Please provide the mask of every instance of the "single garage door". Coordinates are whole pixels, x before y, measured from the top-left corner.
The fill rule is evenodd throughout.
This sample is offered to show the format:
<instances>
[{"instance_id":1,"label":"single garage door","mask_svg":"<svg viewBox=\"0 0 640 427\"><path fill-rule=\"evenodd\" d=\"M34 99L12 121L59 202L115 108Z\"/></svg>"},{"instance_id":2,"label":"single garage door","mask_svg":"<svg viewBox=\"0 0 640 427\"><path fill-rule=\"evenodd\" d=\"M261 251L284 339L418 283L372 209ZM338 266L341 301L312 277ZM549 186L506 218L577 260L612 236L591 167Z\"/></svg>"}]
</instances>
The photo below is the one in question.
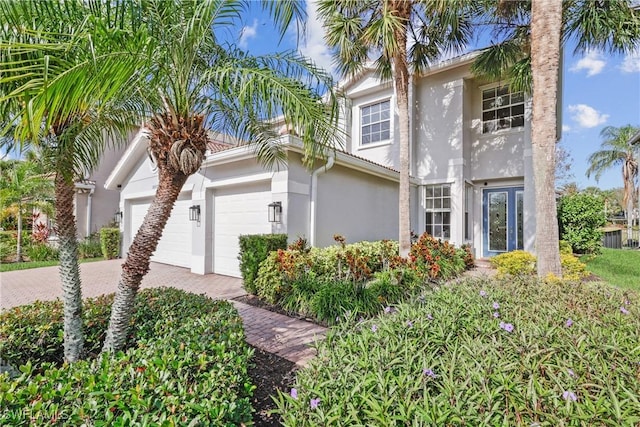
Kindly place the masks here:
<instances>
[{"instance_id":1,"label":"single garage door","mask_svg":"<svg viewBox=\"0 0 640 427\"><path fill-rule=\"evenodd\" d=\"M271 233L271 225L268 221L268 204L272 202L270 181L218 189L214 190L214 264L213 269L214 273L237 277L241 277L238 258L239 250L238 237L242 234L264 234Z\"/></svg>"},{"instance_id":2,"label":"single garage door","mask_svg":"<svg viewBox=\"0 0 640 427\"><path fill-rule=\"evenodd\" d=\"M192 224L189 220L189 206L191 206L191 202L190 197L181 197L175 204L170 217L164 229L156 250L151 260L157 262L189 268L191 267L192 235ZM131 204L131 222L132 238L140 227L150 205L150 201Z\"/></svg>"}]
</instances>

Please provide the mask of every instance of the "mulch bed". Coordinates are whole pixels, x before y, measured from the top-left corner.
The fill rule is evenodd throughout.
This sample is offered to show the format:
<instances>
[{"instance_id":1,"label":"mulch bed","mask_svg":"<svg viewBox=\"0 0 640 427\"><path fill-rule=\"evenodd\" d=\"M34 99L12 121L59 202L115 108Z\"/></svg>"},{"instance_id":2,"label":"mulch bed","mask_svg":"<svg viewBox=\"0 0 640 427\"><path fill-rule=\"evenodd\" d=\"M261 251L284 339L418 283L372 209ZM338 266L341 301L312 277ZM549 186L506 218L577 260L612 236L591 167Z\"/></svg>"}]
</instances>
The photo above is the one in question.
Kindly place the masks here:
<instances>
[{"instance_id":1,"label":"mulch bed","mask_svg":"<svg viewBox=\"0 0 640 427\"><path fill-rule=\"evenodd\" d=\"M255 411L253 419L256 427L260 427L281 426L278 415L271 415L269 412L277 407L270 396L276 395L278 390L288 393L295 379L296 364L274 354L266 352L254 347L254 353L249 370L249 374L253 383L256 387L253 394L252 400L252 404Z\"/></svg>"}]
</instances>

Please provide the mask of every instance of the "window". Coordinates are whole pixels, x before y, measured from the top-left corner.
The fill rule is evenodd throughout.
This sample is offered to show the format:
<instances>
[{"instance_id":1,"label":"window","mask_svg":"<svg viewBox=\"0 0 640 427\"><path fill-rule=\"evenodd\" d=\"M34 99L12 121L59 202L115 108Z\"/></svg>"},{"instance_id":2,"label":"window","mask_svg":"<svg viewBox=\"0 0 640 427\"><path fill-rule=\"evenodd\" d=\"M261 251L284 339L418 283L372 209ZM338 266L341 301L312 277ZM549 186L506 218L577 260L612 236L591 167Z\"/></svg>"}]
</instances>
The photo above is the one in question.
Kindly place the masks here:
<instances>
[{"instance_id":1,"label":"window","mask_svg":"<svg viewBox=\"0 0 640 427\"><path fill-rule=\"evenodd\" d=\"M426 186L425 213L426 232L437 238L446 239L450 239L451 207L451 192L450 185Z\"/></svg>"},{"instance_id":2,"label":"window","mask_svg":"<svg viewBox=\"0 0 640 427\"><path fill-rule=\"evenodd\" d=\"M482 90L482 132L487 133L499 130L519 127L524 126L524 96L523 92L510 93L507 85Z\"/></svg>"},{"instance_id":3,"label":"window","mask_svg":"<svg viewBox=\"0 0 640 427\"><path fill-rule=\"evenodd\" d=\"M390 101L388 100L382 102L362 107L361 108L361 145L365 145L390 139Z\"/></svg>"}]
</instances>

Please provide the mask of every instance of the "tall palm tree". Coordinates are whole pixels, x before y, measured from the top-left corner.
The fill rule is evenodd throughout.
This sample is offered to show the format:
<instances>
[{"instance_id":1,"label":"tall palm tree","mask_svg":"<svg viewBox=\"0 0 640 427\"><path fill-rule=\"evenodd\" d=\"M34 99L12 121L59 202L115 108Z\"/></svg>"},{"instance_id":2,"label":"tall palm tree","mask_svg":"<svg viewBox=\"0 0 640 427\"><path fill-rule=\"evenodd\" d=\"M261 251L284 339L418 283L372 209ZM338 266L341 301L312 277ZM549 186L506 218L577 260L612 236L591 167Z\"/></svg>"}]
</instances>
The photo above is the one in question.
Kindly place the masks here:
<instances>
[{"instance_id":1,"label":"tall palm tree","mask_svg":"<svg viewBox=\"0 0 640 427\"><path fill-rule=\"evenodd\" d=\"M559 228L556 216L557 209L554 191L556 166L555 161L558 74L561 52L560 47L562 20L562 3L554 0L532 0L531 21L531 68L533 88L532 126L532 150L536 204L536 216L537 236L544 234L545 238L536 238L537 266L539 278L551 273L561 278L562 273L559 252ZM534 96L541 93L545 96Z\"/></svg>"},{"instance_id":2,"label":"tall palm tree","mask_svg":"<svg viewBox=\"0 0 640 427\"><path fill-rule=\"evenodd\" d=\"M542 70L542 75L534 76L532 64L536 55L549 56L548 47L537 44L533 48L533 1L514 2L501 0L487 0L482 2L485 12L484 16L498 41L481 53L477 58L472 68L477 75L491 79L502 79L508 81L513 90L524 91L533 95L534 109L542 103L536 98L547 98L543 103L550 106L557 103L556 90L535 91L534 78L538 80L538 87L545 87L544 75L551 78L543 63L539 63L535 70ZM575 53L596 49L611 52L628 52L640 47L640 13L631 0L612 0L606 1L573 0L561 2L550 1L535 5L544 7L537 9L541 16L551 18L548 13L561 14L560 47L571 41L576 43ZM536 249L538 261L538 275L543 277L550 273L560 276L558 236L552 223L557 223L557 212L551 208L555 202L553 179L555 156L555 144L550 144L548 129L532 124L532 149L534 161L534 180L536 199ZM561 13L555 10L556 3L562 3ZM554 16L553 27L554 32L559 16ZM546 116L548 124L552 124L550 116ZM538 118L545 117L543 112L537 114ZM550 24L544 17L542 24ZM561 71L556 67L556 75Z\"/></svg>"},{"instance_id":3,"label":"tall palm tree","mask_svg":"<svg viewBox=\"0 0 640 427\"><path fill-rule=\"evenodd\" d=\"M0 175L3 179L0 183L0 199L4 208L11 206L15 207L17 224L16 262L22 262L22 241L23 217L27 210L32 209L51 199L53 194L53 183L50 176L46 175L43 171L41 165L31 161L0 161Z\"/></svg>"},{"instance_id":4,"label":"tall palm tree","mask_svg":"<svg viewBox=\"0 0 640 427\"><path fill-rule=\"evenodd\" d=\"M635 144L631 144L632 137L640 128L627 125L620 128L609 126L602 129L600 135L603 139L599 150L591 154L588 159L590 165L586 172L587 178L594 174L597 181L599 180L603 172L614 167L621 167L623 183L623 204L626 210L628 239L632 239L632 215L634 207L633 202L638 174L640 155L640 145Z\"/></svg>"},{"instance_id":5,"label":"tall palm tree","mask_svg":"<svg viewBox=\"0 0 640 427\"><path fill-rule=\"evenodd\" d=\"M208 129L233 135L252 144L259 159L268 165L284 159L282 148L274 143L276 135L266 119L282 113L289 129L293 127L301 138L309 165L337 142L337 105L329 75L317 69L307 60L290 53L259 57L251 57L236 49L222 46L215 34L240 15L243 2L223 0L150 0L140 4L140 15L145 20L146 42L152 49L152 62L147 69L146 86L141 89L154 114L145 125L149 142L149 151L158 169L158 184L155 197L128 251L117 289L103 351L114 351L122 348L129 328L134 299L143 277L149 271L150 257L156 248L176 200L188 177L199 169L205 155ZM284 33L288 23L301 12L298 2L263 2ZM321 100L321 90L327 90Z\"/></svg>"},{"instance_id":6,"label":"tall palm tree","mask_svg":"<svg viewBox=\"0 0 640 427\"><path fill-rule=\"evenodd\" d=\"M410 249L410 216L409 101L408 97L411 73L420 74L444 53L460 50L466 45L471 35L471 3L463 0L382 0L364 0L360 1L340 0L319 0L318 5L318 14L325 28L325 40L331 48L340 73L348 77L354 76L365 68L373 60L376 72L383 79L391 79L394 86L399 119L400 169L399 202L399 233L400 255L407 256Z\"/></svg>"},{"instance_id":7,"label":"tall palm tree","mask_svg":"<svg viewBox=\"0 0 640 427\"><path fill-rule=\"evenodd\" d=\"M131 93L140 63L139 45L127 44L125 16L129 11L100 1L25 0L12 2L0 2L0 79L0 133L13 136L1 140L3 144L16 141L23 151L38 147L54 176L57 233L59 238L60 273L63 290L64 314L64 359L70 362L80 359L83 352L81 286L77 256L77 234L74 210L75 181L81 178L96 165L105 146L123 139L139 115L127 94Z\"/></svg>"}]
</instances>

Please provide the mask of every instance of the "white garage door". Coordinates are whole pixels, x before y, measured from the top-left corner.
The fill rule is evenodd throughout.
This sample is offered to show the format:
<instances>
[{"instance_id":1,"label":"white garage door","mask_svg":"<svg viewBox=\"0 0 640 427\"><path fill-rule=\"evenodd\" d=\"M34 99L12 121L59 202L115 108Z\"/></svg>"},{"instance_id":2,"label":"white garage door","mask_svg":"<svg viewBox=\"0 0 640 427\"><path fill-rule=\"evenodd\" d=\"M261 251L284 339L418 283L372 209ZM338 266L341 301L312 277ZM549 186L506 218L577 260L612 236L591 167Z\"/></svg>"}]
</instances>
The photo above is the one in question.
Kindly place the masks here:
<instances>
[{"instance_id":1,"label":"white garage door","mask_svg":"<svg viewBox=\"0 0 640 427\"><path fill-rule=\"evenodd\" d=\"M262 234L271 233L271 225L268 221L267 213L268 209L268 204L272 202L270 187L270 182L236 186L214 190L214 273L237 277L241 277L238 258L239 250L238 237L242 234Z\"/></svg>"},{"instance_id":2,"label":"white garage door","mask_svg":"<svg viewBox=\"0 0 640 427\"><path fill-rule=\"evenodd\" d=\"M189 197L176 201L170 217L164 229L156 250L151 260L157 262L190 268L191 266L192 236L192 225L189 219L189 207L192 203ZM136 203L131 205L131 227L133 237L142 223L151 202L147 201L146 202Z\"/></svg>"}]
</instances>

